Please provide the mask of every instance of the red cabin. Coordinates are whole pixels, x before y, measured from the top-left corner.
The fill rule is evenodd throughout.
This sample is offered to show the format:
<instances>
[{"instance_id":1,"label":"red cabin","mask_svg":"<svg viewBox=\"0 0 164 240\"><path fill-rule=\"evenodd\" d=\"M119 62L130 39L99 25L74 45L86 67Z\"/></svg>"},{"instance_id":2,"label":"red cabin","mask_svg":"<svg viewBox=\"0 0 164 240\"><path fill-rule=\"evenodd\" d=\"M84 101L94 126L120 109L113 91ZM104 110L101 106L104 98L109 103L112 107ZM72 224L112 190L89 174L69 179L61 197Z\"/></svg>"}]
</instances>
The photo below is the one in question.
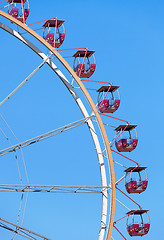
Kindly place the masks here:
<instances>
[{"instance_id":1,"label":"red cabin","mask_svg":"<svg viewBox=\"0 0 164 240\"><path fill-rule=\"evenodd\" d=\"M64 22L64 20L51 19L46 21L43 26L44 28L43 34L43 38L53 47L58 48L61 46L64 41L65 37L65 29L63 24Z\"/></svg>"},{"instance_id":2,"label":"red cabin","mask_svg":"<svg viewBox=\"0 0 164 240\"><path fill-rule=\"evenodd\" d=\"M150 227L150 222L148 214L147 215L148 210L132 210L126 214L128 215L127 222L127 230L129 234L131 237L136 236L142 236L146 235L149 231ZM144 221L143 214L145 214L146 213L148 221Z\"/></svg>"},{"instance_id":3,"label":"red cabin","mask_svg":"<svg viewBox=\"0 0 164 240\"><path fill-rule=\"evenodd\" d=\"M130 152L136 148L138 142L138 138L136 129L135 129L137 125L120 125L115 129L116 133L116 134L115 138L117 139L115 143L116 147L119 152ZM132 133L131 132L134 128L135 130L135 136L132 137ZM116 137L119 136L118 138Z\"/></svg>"},{"instance_id":4,"label":"red cabin","mask_svg":"<svg viewBox=\"0 0 164 240\"><path fill-rule=\"evenodd\" d=\"M30 10L29 1L27 0L8 0L9 5L8 10L8 14L13 16L15 18L23 23L25 23L29 15Z\"/></svg>"},{"instance_id":5,"label":"red cabin","mask_svg":"<svg viewBox=\"0 0 164 240\"><path fill-rule=\"evenodd\" d=\"M129 167L129 168L125 170L126 174L125 181L125 185L126 189L129 194L132 193L141 193L145 191L147 187L148 183L148 179L146 171L145 171L146 167ZM141 177L141 172L143 172L144 170L146 175L146 179L143 180L142 175ZM138 178L136 179L132 178L132 174L133 176L136 172L138 176ZM128 181L127 179L129 175L130 177L130 178Z\"/></svg>"},{"instance_id":6,"label":"red cabin","mask_svg":"<svg viewBox=\"0 0 164 240\"><path fill-rule=\"evenodd\" d=\"M96 61L94 56L94 52L96 51L90 51L85 50L81 51L77 51L73 56L75 58L73 68L77 75L78 76L81 78L89 78L95 71L96 65ZM94 61L91 61L91 57L92 55L92 60Z\"/></svg>"},{"instance_id":7,"label":"red cabin","mask_svg":"<svg viewBox=\"0 0 164 240\"><path fill-rule=\"evenodd\" d=\"M99 89L96 91L99 92L98 99L98 110L102 113L113 113L119 108L120 102L120 97L119 92L118 90L119 86L113 86L109 85L111 86L103 86ZM114 95L114 94L117 89L118 97L117 99Z\"/></svg>"}]
</instances>

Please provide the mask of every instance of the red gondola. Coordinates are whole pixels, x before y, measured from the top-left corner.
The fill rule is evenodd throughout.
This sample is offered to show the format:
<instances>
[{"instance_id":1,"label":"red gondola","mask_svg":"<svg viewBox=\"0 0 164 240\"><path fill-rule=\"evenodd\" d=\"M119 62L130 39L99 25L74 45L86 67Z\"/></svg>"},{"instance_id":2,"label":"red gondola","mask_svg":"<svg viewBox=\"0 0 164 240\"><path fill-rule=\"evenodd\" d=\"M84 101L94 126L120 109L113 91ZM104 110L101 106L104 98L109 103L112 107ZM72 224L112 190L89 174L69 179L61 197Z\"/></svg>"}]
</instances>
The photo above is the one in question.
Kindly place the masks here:
<instances>
[{"instance_id":1,"label":"red gondola","mask_svg":"<svg viewBox=\"0 0 164 240\"><path fill-rule=\"evenodd\" d=\"M119 86L102 86L101 88L96 91L99 92L98 99L98 108L101 113L113 113L119 108L120 102L120 97L119 92L118 90ZM114 95L114 93L117 89L118 94L118 98L117 99ZM107 93L107 97L106 95L105 93ZM109 96L110 94L110 98ZM105 100L104 98L105 96Z\"/></svg>"},{"instance_id":2,"label":"red gondola","mask_svg":"<svg viewBox=\"0 0 164 240\"><path fill-rule=\"evenodd\" d=\"M116 133L115 139L116 137L117 139L118 134L119 135L121 136L120 137L116 140L115 144L118 151L121 152L130 152L136 148L138 142L138 138L136 129L135 129L136 127L137 125L121 125L119 126L115 129ZM135 137L132 137L131 131L133 130L134 128L135 130L136 135ZM126 133L128 133L127 137L126 135L125 137ZM122 132L123 130L123 133L121 133ZM125 128L126 126L126 130ZM122 134L121 135L120 134L120 133ZM123 135L125 136L122 136Z\"/></svg>"},{"instance_id":3,"label":"red gondola","mask_svg":"<svg viewBox=\"0 0 164 240\"><path fill-rule=\"evenodd\" d=\"M65 37L65 29L63 24L64 22L64 20L51 19L46 21L43 26L44 28L43 34L43 38L53 47L58 48L61 46L64 41Z\"/></svg>"},{"instance_id":4,"label":"red gondola","mask_svg":"<svg viewBox=\"0 0 164 240\"><path fill-rule=\"evenodd\" d=\"M96 66L96 61L94 56L94 52L96 51L88 51L82 50L84 51L78 51L72 56L75 58L73 68L77 75L78 76L81 78L88 78L94 73ZM92 55L93 59L93 63L90 59Z\"/></svg>"},{"instance_id":5,"label":"red gondola","mask_svg":"<svg viewBox=\"0 0 164 240\"><path fill-rule=\"evenodd\" d=\"M136 210L132 210L126 214L128 215L127 222L127 230L129 234L131 237L134 236L142 236L146 235L149 231L150 227L150 222L148 214L147 215L148 210L140 210L134 211ZM143 214L144 214L146 213L148 220L145 224L145 222L143 218ZM130 219L131 217L131 221L132 220L130 224L129 225Z\"/></svg>"},{"instance_id":6,"label":"red gondola","mask_svg":"<svg viewBox=\"0 0 164 240\"><path fill-rule=\"evenodd\" d=\"M125 181L125 185L126 189L129 194L132 193L141 193L146 190L148 183L148 179L146 171L145 171L146 167L129 167L129 168L125 170L126 174ZM137 179L132 178L132 174L136 174L134 173L138 173L139 177L139 179L135 180ZM141 174L141 173L144 169L146 176L146 179L143 180ZM129 175L130 177L130 178L128 181L127 178ZM129 173L131 174L128 174Z\"/></svg>"},{"instance_id":7,"label":"red gondola","mask_svg":"<svg viewBox=\"0 0 164 240\"><path fill-rule=\"evenodd\" d=\"M25 23L29 15L30 10L29 1L27 0L8 0L9 5L8 7L8 11L9 15L11 15L18 20L24 23Z\"/></svg>"}]
</instances>

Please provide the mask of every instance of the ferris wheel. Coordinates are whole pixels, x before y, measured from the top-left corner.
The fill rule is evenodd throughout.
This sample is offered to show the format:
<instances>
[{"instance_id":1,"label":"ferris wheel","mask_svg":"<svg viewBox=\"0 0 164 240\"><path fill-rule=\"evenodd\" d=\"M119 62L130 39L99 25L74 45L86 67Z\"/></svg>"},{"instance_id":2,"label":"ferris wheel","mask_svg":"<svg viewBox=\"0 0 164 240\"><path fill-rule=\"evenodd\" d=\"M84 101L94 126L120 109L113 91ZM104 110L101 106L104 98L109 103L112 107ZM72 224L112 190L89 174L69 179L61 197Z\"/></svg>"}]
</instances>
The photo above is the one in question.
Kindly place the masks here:
<instances>
[{"instance_id":1,"label":"ferris wheel","mask_svg":"<svg viewBox=\"0 0 164 240\"><path fill-rule=\"evenodd\" d=\"M37 75L44 65L51 69L54 75L58 77L71 95L81 112L83 117L70 123L65 123L68 117L64 115L63 120L64 124L52 130L32 136L23 140L18 139L14 129L10 127L9 121L0 113L1 120L5 127L1 128L1 132L6 142L0 150L0 155L2 159L12 155L16 160L19 176L19 184L14 183L6 184L0 184L0 189L1 195L9 194L10 198L15 194L21 194L21 198L17 216L13 222L7 213L6 218L0 215L0 227L10 233L11 239L21 238L50 240L48 232L44 235L40 232L34 230L37 228L37 223L30 228L26 227L24 223L26 216L25 211L28 204L28 196L38 194L45 194L62 193L63 199L65 198L64 194L70 193L72 198L79 193L92 194L99 194L102 198L100 207L101 211L97 233L98 240L105 240L115 239L115 232L119 234L119 238L126 239L128 235L132 237L145 235L149 232L150 226L150 222L148 214L148 210L143 209L136 201L131 198L131 194L142 194L146 189L148 185L148 179L146 171L146 167L141 167L139 163L129 158L130 154L137 146L138 142L138 138L136 129L137 125L130 124L130 122L114 117L114 113L120 108L120 100L119 87L108 82L90 80L96 69L96 64L95 51L84 48L77 48L61 49L60 47L64 45L66 35L64 24L65 20L61 20L56 17L29 24L25 23L30 19L30 6L28 0L7 0L0 3L1 8L0 13L1 19L0 24L0 28L25 45L43 60L37 68L33 69L31 73L4 97L0 103L1 109L5 110L5 105L15 99L14 96L30 81L33 76ZM63 185L31 183L28 172L31 170L26 167L25 149L29 149L33 147L33 152L42 150L43 144L61 134L63 138L67 132L74 134L74 129L83 126L88 129L92 138L96 152L96 159L99 165L101 180L101 185ZM22 158L26 179L26 184L22 180L18 158ZM116 206L116 202L125 209L125 216L120 216L115 214ZM62 95L56 103L55 107L62 112L66 110L62 104ZM119 222L126 219L128 220L125 226L126 231L119 230ZM68 56L63 55L71 51L72 66L64 59ZM61 140L61 155L64 154L64 140ZM118 170L120 175L116 174L114 165L120 166L122 170ZM126 200L116 199L116 191ZM111 127L114 131L108 136L106 130ZM93 94L93 98L88 91L96 91L97 100ZM134 204L132 208L126 205L128 201ZM124 190L118 186L124 181ZM24 209L22 205L24 196L26 197ZM128 166L124 165L123 160L125 160ZM75 170L72 166L72 175ZM11 138L16 138L12 143ZM37 26L37 30L31 29ZM116 175L120 177L116 181ZM41 33L37 34L38 28ZM72 157L68 155L68 160ZM21 221L21 212L23 212Z\"/></svg>"}]
</instances>

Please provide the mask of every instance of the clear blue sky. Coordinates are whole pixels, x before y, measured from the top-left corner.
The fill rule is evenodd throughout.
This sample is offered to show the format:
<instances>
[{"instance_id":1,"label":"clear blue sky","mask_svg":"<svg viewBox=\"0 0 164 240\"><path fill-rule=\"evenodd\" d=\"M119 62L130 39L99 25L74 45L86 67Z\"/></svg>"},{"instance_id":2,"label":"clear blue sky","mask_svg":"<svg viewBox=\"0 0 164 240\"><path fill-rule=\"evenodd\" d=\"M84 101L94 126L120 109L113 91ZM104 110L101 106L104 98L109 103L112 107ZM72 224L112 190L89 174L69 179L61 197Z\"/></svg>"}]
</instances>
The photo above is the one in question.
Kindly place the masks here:
<instances>
[{"instance_id":1,"label":"clear blue sky","mask_svg":"<svg viewBox=\"0 0 164 240\"><path fill-rule=\"evenodd\" d=\"M164 22L163 18L164 4L162 0L155 1L151 0L116 0L112 0L56 1L52 0L44 1L34 1L30 0L31 9L28 24L53 17L65 20L66 36L62 48L86 47L96 51L95 55L97 62L96 70L92 80L107 81L120 86L121 106L114 116L138 125L139 143L135 151L126 155L148 168L149 185L147 191L137 196L132 197L145 209L150 209L151 228L149 234L142 239L158 239L163 240L162 232L163 224L163 199L164 195L162 189L164 163L163 144L163 120L164 116L163 105L163 80L164 74L163 70L164 54ZM1 113L6 119L20 141L24 140L82 118L82 114L64 86L48 67L44 66L17 94L2 107ZM83 126L31 147L24 150L25 159L31 184L92 185L100 185L100 176L96 154L87 126ZM42 234L50 238L59 240L68 239L88 240L97 238L100 223L101 203L101 196L95 195L82 195L42 194L36 193L29 196L25 218L24 226ZM5 32L1 30L1 55L0 64L1 68L0 95L0 101L40 64L41 60L24 45ZM1 203L1 216L15 223L21 197L15 193L0 193ZM10 154L1 159L0 178L0 183L19 183L18 174L14 155ZM118 226L129 240L130 238L126 231L126 221L121 221ZM15 141L1 119L1 127L13 143ZM117 198L131 208L136 207L118 193ZM124 214L126 210L117 204L116 219ZM0 229L0 236L4 239L10 239L9 233ZM9 146L1 133L0 138L2 148ZM116 175L117 179L123 175L122 171L119 167L115 166ZM121 123L103 118L104 122L117 126ZM113 139L114 131L110 127L107 131L109 139ZM114 230L113 235L116 240L122 240ZM100 85L86 84L86 87L96 88ZM20 152L17 157L23 170ZM90 92L93 98L96 104L96 93ZM22 171L24 183L26 175ZM9 27L13 27L12 23L8 23ZM127 162L123 162L127 166L131 165ZM122 161L118 159L114 156L115 160ZM124 189L123 183L120 188ZM1 17L0 22L4 22Z\"/></svg>"}]
</instances>

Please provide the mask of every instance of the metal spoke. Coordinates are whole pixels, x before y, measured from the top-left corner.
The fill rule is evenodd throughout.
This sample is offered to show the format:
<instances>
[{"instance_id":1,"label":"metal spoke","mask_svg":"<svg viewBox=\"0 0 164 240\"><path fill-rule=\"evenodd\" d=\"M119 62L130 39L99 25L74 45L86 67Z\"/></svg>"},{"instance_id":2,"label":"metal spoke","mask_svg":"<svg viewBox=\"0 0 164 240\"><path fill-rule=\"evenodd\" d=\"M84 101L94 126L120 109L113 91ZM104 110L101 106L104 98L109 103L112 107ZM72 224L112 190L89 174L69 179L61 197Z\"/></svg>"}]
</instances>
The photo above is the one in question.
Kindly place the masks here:
<instances>
[{"instance_id":1,"label":"metal spoke","mask_svg":"<svg viewBox=\"0 0 164 240\"><path fill-rule=\"evenodd\" d=\"M17 150L30 145L38 142L51 137L56 135L60 133L62 133L66 131L81 125L88 122L87 121L93 116L89 116L91 117L84 118L80 120L69 124L61 127L59 128L46 133L30 139L25 141L21 143L19 143L11 147L4 149L0 151L0 156L2 156L6 154Z\"/></svg>"},{"instance_id":2,"label":"metal spoke","mask_svg":"<svg viewBox=\"0 0 164 240\"><path fill-rule=\"evenodd\" d=\"M129 211L132 210L130 209L124 204L119 200L117 199L115 200L118 202ZM107 193L110 195L111 195L109 192Z\"/></svg>"},{"instance_id":3,"label":"metal spoke","mask_svg":"<svg viewBox=\"0 0 164 240\"><path fill-rule=\"evenodd\" d=\"M119 182L124 179L125 175L123 175L120 179L116 181L116 185L118 185Z\"/></svg>"},{"instance_id":4,"label":"metal spoke","mask_svg":"<svg viewBox=\"0 0 164 240\"><path fill-rule=\"evenodd\" d=\"M46 58L32 73L19 85L2 101L0 103L0 107L9 99L10 99L13 94L14 96L14 92L15 93L29 80L38 70L42 68L42 67L49 59L53 54L52 54Z\"/></svg>"},{"instance_id":5,"label":"metal spoke","mask_svg":"<svg viewBox=\"0 0 164 240\"><path fill-rule=\"evenodd\" d=\"M123 165L116 161L113 161L113 162L126 169L127 167Z\"/></svg>"},{"instance_id":6,"label":"metal spoke","mask_svg":"<svg viewBox=\"0 0 164 240\"><path fill-rule=\"evenodd\" d=\"M54 185L16 185L4 184L0 184L0 192L32 192L39 193L43 192L56 193L102 193L107 190L112 188L109 186L111 185L103 187L101 186L72 186Z\"/></svg>"},{"instance_id":7,"label":"metal spoke","mask_svg":"<svg viewBox=\"0 0 164 240\"><path fill-rule=\"evenodd\" d=\"M23 199L24 195L24 192L22 192L22 194L20 204L17 220L17 225L19 224L20 216L22 208ZM12 130L11 129L10 127L2 115L0 113L0 116L5 123L7 127L18 142L19 144L19 141ZM21 184L23 184L21 174L19 165L18 160L17 154L15 150L15 156L18 168L18 171L20 179ZM29 180L27 172L27 170L24 157L23 152L21 147L21 153L23 161L24 166L27 179L29 185ZM28 196L28 193L27 193L25 206L24 209L23 214L22 225L23 227L23 223L26 209ZM8 142L9 142L11 146L12 146L11 142L7 136L5 134L2 129L0 129ZM14 235L12 238L14 240L15 240L17 235L15 232Z\"/></svg>"},{"instance_id":8,"label":"metal spoke","mask_svg":"<svg viewBox=\"0 0 164 240\"><path fill-rule=\"evenodd\" d=\"M10 227L9 227L6 225L2 223L0 223L0 227L5 229L14 233L14 237L15 235L19 235L22 236L31 240L34 240L37 239L23 234L14 229L13 229ZM12 238L13 240L13 237Z\"/></svg>"},{"instance_id":9,"label":"metal spoke","mask_svg":"<svg viewBox=\"0 0 164 240\"><path fill-rule=\"evenodd\" d=\"M21 226L19 226L15 224L4 219L0 218L0 227L2 227L10 231L14 232L19 235L26 237L26 238L35 240L39 238L35 238L38 237L44 240L50 240L50 239L46 237L32 231ZM16 227L15 231L13 228L12 229L11 226L14 227ZM3 224L4 223L6 224Z\"/></svg>"}]
</instances>

